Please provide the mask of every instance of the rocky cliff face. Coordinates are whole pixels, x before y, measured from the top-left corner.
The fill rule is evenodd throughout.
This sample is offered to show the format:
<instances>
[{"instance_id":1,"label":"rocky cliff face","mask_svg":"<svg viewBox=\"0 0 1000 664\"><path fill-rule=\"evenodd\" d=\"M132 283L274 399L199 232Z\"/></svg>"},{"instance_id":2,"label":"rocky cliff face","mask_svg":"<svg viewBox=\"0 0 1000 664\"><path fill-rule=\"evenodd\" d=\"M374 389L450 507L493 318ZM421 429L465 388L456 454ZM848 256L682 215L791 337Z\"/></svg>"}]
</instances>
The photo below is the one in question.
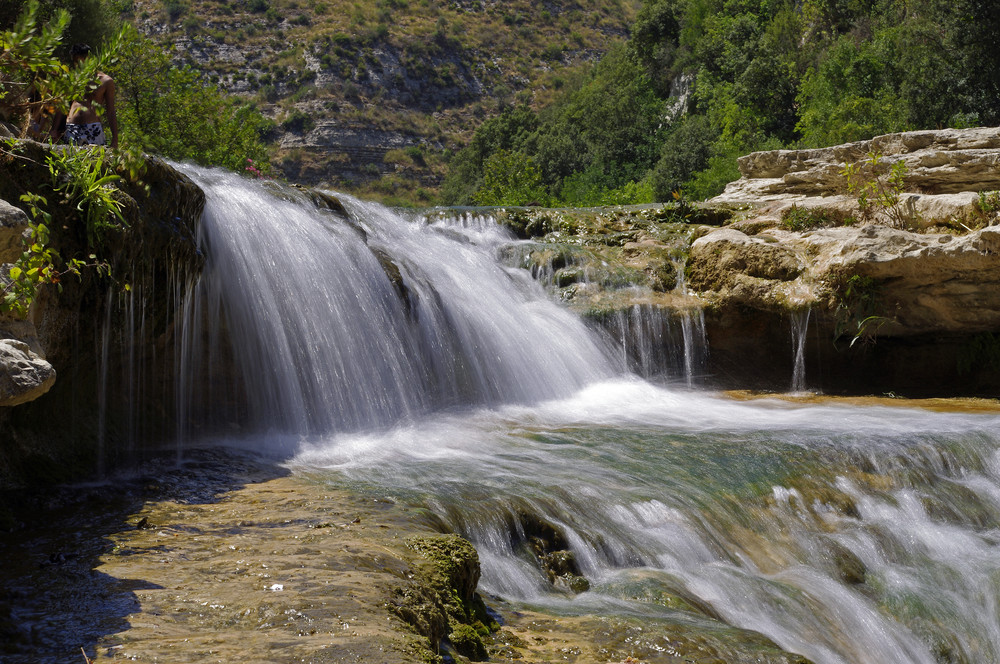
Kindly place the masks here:
<instances>
[{"instance_id":1,"label":"rocky cliff face","mask_svg":"<svg viewBox=\"0 0 1000 664\"><path fill-rule=\"evenodd\" d=\"M637 0L616 3L613 9L596 0L569 2L387 2L371 0L350 3L333 0L304 3L293 0L257 0L235 3L163 3L158 0L136 0L126 18L160 43L173 45L175 60L199 71L221 87L254 102L277 123L273 137L278 148L274 164L291 181L355 189L385 179L376 192L399 187L435 187L441 182L444 151L457 149L482 122L512 103L536 103L549 98L582 64L595 61L614 44L624 40L641 3ZM399 150L408 147L423 153L415 159Z\"/></svg>"},{"instance_id":2,"label":"rocky cliff face","mask_svg":"<svg viewBox=\"0 0 1000 664\"><path fill-rule=\"evenodd\" d=\"M138 452L137 441L155 444L172 436L174 387L171 378L178 363L176 329L183 292L200 269L201 261L195 238L205 196L191 181L161 161L149 157L143 173L135 178L123 173L115 195L123 203L128 229L105 237L98 248L88 249L77 211L52 190L52 179L45 162L48 151L64 149L25 141L18 145L19 156L0 165L0 264L4 276L21 249L21 237L29 219L17 206L21 194L29 191L47 196L53 216L51 244L64 258L94 251L111 263L110 279L84 269L80 279L65 277L59 286L43 286L25 318L10 314L0 316L0 485L21 482L79 479Z\"/></svg>"}]
</instances>

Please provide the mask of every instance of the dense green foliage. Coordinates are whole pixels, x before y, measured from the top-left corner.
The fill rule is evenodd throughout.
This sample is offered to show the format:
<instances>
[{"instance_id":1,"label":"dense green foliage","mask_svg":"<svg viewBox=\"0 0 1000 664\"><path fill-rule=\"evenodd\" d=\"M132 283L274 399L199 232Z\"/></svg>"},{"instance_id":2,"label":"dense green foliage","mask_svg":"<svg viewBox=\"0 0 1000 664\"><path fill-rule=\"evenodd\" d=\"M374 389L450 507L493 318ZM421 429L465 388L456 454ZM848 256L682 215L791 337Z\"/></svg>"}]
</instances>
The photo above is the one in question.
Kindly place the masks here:
<instances>
[{"instance_id":1,"label":"dense green foliage","mask_svg":"<svg viewBox=\"0 0 1000 664\"><path fill-rule=\"evenodd\" d=\"M454 156L444 194L448 202L468 202L483 184L484 165L500 150L517 150L538 165L553 202L586 204L607 200L641 203L643 199L667 200L679 188L695 199L713 195L738 175L736 157L755 150L829 145L901 130L997 123L1000 119L1000 67L993 48L1000 35L1000 14L992 3L975 0L877 0L646 0L626 48L612 51L587 75L567 86L552 104L535 112L525 108L510 109L482 126L469 146Z\"/></svg>"},{"instance_id":2,"label":"dense green foliage","mask_svg":"<svg viewBox=\"0 0 1000 664\"><path fill-rule=\"evenodd\" d=\"M67 112L69 101L79 98L87 83L94 79L98 68L115 78L117 89L117 110L123 145L177 160L186 160L243 171L249 158L257 169L268 167L268 149L263 139L274 125L254 107L222 92L193 69L175 64L170 52L116 17L114 3L107 0L49 0L31 3L31 25L16 25L0 13L0 30L9 27L5 34L30 34L32 38L1 45L3 57L0 61L0 107L7 119L20 125L25 119L27 91L32 88L42 95L33 106L50 106ZM78 42L96 45L98 56L86 59L82 65L68 67L67 45ZM0 0L0 9L6 8L10 0Z\"/></svg>"},{"instance_id":3,"label":"dense green foliage","mask_svg":"<svg viewBox=\"0 0 1000 664\"><path fill-rule=\"evenodd\" d=\"M238 102L202 79L198 72L190 68L173 64L169 53L126 24L122 46L116 65L108 71L118 84L118 114L124 143L176 160L188 160L207 165L218 165L234 170L243 170L249 159L259 167L267 164L267 150L262 138L274 124L249 105Z\"/></svg>"}]
</instances>

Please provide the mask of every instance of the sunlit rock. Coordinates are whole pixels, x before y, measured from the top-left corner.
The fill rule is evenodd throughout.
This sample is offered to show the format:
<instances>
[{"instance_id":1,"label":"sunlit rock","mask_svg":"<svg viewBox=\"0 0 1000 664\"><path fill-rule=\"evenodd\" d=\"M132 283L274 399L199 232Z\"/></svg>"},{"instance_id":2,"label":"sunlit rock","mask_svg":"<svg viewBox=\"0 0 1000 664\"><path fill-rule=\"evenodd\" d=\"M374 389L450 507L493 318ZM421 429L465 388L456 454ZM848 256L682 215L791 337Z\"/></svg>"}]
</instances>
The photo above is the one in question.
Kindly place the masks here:
<instances>
[{"instance_id":1,"label":"sunlit rock","mask_svg":"<svg viewBox=\"0 0 1000 664\"><path fill-rule=\"evenodd\" d=\"M26 343L12 339L1 339L0 344L0 407L16 406L34 400L49 391L56 379L56 371L46 360L34 353Z\"/></svg>"}]
</instances>

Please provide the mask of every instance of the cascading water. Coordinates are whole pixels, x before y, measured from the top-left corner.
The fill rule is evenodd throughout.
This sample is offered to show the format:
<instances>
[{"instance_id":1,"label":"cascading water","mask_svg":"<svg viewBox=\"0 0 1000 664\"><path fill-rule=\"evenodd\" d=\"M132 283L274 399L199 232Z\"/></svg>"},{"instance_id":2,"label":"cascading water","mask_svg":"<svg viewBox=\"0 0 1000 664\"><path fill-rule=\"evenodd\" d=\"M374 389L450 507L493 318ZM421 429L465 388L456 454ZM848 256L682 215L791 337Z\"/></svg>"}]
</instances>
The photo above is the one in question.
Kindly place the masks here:
<instances>
[{"instance_id":1,"label":"cascading water","mask_svg":"<svg viewBox=\"0 0 1000 664\"><path fill-rule=\"evenodd\" d=\"M805 350L811 307L807 309L793 313L791 317L791 330L793 349L793 374L790 392L799 393L806 391L805 372Z\"/></svg>"},{"instance_id":2,"label":"cascading water","mask_svg":"<svg viewBox=\"0 0 1000 664\"><path fill-rule=\"evenodd\" d=\"M572 398L538 405L439 417L382 434L342 435L315 442L299 455L299 464L327 469L334 477L431 508L446 526L469 537L481 555L484 591L558 613L642 616L650 632L658 622L677 618L679 604L693 614L765 634L785 649L821 664L898 664L1000 661L1000 535L1000 417L938 414L905 409L842 407L794 407L780 402L736 403L692 392L672 392L635 381L593 384ZM558 533L591 588L576 596L548 577L532 544L539 521Z\"/></svg>"},{"instance_id":3,"label":"cascading water","mask_svg":"<svg viewBox=\"0 0 1000 664\"><path fill-rule=\"evenodd\" d=\"M715 621L763 633L781 646L821 664L896 664L1000 662L1000 416L941 413L886 407L796 406L776 401L739 403L695 392L676 392L619 374L616 353L566 310L548 301L527 272L502 268L494 259L498 246L511 240L489 220L466 217L432 223L407 222L382 208L347 199L351 223L291 195L227 175L188 169L209 194L203 230L209 260L188 320L210 320L215 326L186 338L185 362L192 368L230 353L259 430L305 434L294 464L430 509L437 520L474 541L483 565L483 591L558 613L638 616L651 624L665 620ZM544 528L590 585L554 584L528 540Z\"/></svg>"},{"instance_id":4,"label":"cascading water","mask_svg":"<svg viewBox=\"0 0 1000 664\"><path fill-rule=\"evenodd\" d=\"M609 314L601 325L619 345L623 361L633 373L647 379L657 379L664 376L670 382L681 381L688 387L694 386L697 378L704 370L706 344L703 311L685 309L670 311L661 307L645 304L638 304Z\"/></svg>"},{"instance_id":5,"label":"cascading water","mask_svg":"<svg viewBox=\"0 0 1000 664\"><path fill-rule=\"evenodd\" d=\"M547 301L542 290L520 271L503 269L494 259L496 244L510 239L499 226L471 227L443 222L427 225L409 223L382 208L347 199L351 223L290 194L255 186L238 177L188 169L208 192L202 238L209 254L194 316L208 314L212 326L225 325L257 425L300 434L381 427L436 409L459 405L529 402L566 395L613 371L605 351L573 315ZM194 366L215 349L197 346L189 352Z\"/></svg>"}]
</instances>

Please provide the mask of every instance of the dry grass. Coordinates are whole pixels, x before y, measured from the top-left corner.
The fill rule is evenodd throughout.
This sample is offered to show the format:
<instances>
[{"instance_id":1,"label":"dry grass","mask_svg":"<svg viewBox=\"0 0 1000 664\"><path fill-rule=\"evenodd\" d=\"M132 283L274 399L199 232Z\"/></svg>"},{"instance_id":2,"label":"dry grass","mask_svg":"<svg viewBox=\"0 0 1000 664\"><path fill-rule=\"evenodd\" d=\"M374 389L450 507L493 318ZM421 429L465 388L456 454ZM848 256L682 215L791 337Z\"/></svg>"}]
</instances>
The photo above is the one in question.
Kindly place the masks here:
<instances>
[{"instance_id":1,"label":"dry grass","mask_svg":"<svg viewBox=\"0 0 1000 664\"><path fill-rule=\"evenodd\" d=\"M510 103L527 103L536 107L550 102L570 78L625 35L641 4L640 0L583 0L549 6L524 0L499 3L485 0L477 11L463 11L456 3L436 0L136 0L135 21L153 33L168 28L156 38L183 47L178 56L203 70L208 78L256 103L265 113L279 120L295 108L314 115L317 122L327 120L419 135L428 154L461 148L480 124ZM416 166L400 159L395 170L414 177L409 190L434 191L435 168ZM404 73L380 71L386 61L401 66ZM424 87L414 94L403 83L419 80ZM302 172L320 173L314 163ZM274 155L278 159L289 159L287 152Z\"/></svg>"}]
</instances>

